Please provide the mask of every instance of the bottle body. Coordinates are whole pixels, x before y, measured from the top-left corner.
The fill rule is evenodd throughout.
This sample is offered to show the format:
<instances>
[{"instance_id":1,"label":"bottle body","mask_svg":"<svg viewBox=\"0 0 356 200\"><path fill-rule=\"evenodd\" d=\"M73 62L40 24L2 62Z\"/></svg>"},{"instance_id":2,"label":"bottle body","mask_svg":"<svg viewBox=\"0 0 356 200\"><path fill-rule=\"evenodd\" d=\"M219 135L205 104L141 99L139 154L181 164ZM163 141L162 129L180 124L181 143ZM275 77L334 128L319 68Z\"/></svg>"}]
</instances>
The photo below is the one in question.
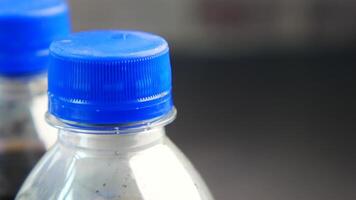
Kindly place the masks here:
<instances>
[{"instance_id":1,"label":"bottle body","mask_svg":"<svg viewBox=\"0 0 356 200\"><path fill-rule=\"evenodd\" d=\"M73 133L61 129L58 141L48 153L43 157L24 184L16 199L21 200L33 200L37 199L60 200L94 199L111 200L189 200L213 200L206 185L189 161L164 133L164 127L122 135L102 135Z\"/></svg>"},{"instance_id":2,"label":"bottle body","mask_svg":"<svg viewBox=\"0 0 356 200\"><path fill-rule=\"evenodd\" d=\"M36 102L43 105L46 105L46 87L44 75L32 77L12 78L12 79L0 77L0 199L13 199L26 177L37 162L45 152L45 147L38 137L36 125L39 121L35 120L34 117L38 111L35 107ZM44 124L46 122L40 122Z\"/></svg>"}]
</instances>

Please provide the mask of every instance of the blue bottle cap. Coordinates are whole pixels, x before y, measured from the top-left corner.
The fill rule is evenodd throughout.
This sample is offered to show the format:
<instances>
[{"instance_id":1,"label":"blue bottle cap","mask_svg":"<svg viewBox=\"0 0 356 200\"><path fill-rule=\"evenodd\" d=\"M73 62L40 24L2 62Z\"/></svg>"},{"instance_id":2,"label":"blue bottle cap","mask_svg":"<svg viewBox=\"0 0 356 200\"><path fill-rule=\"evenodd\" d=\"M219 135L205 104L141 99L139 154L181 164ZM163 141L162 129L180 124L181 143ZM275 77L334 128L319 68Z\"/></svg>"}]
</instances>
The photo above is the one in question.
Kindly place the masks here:
<instances>
[{"instance_id":1,"label":"blue bottle cap","mask_svg":"<svg viewBox=\"0 0 356 200\"><path fill-rule=\"evenodd\" d=\"M77 33L53 42L50 48L51 62L48 73L49 85L49 113L61 120L86 124L116 124L140 122L161 117L172 111L173 105L171 92L172 84L168 44L163 38L152 34L134 31L95 31Z\"/></svg>"},{"instance_id":2,"label":"blue bottle cap","mask_svg":"<svg viewBox=\"0 0 356 200\"><path fill-rule=\"evenodd\" d=\"M7 76L19 76L40 73L46 70L48 65L49 45L56 38L69 34L70 29L68 12L69 13L67 4L65 0L0 0L0 75Z\"/></svg>"}]
</instances>

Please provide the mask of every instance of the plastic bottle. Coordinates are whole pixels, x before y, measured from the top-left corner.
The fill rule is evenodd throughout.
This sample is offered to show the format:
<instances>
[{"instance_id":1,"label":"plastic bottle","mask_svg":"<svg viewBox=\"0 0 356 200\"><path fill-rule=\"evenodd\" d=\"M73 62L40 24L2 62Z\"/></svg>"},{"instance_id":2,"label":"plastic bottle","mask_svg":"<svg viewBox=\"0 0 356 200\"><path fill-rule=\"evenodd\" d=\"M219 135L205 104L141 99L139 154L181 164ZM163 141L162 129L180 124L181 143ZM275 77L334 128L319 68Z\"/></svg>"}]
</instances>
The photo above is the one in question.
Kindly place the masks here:
<instances>
[{"instance_id":1,"label":"plastic bottle","mask_svg":"<svg viewBox=\"0 0 356 200\"><path fill-rule=\"evenodd\" d=\"M40 134L39 129L45 127L46 123L43 119L46 109L47 99L47 85L46 70L48 65L49 49L50 42L57 37L65 35L69 33L69 20L67 14L68 9L66 3L58 0L54 1L50 0L1 0L0 3L0 199L14 199L18 190L28 174L45 151L43 144L39 139ZM48 132L56 129L47 129L47 138L53 139Z\"/></svg>"},{"instance_id":2,"label":"plastic bottle","mask_svg":"<svg viewBox=\"0 0 356 200\"><path fill-rule=\"evenodd\" d=\"M77 33L51 44L51 55L52 63L49 69L49 110L47 116L47 122L59 129L59 139L52 149L44 156L28 178L17 196L16 200L36 200L40 199L73 200L82 199L111 200L212 200L213 198L204 182L188 160L166 135L164 127L175 119L176 112L172 102L171 70L168 45L163 38L148 33L132 31L95 31Z\"/></svg>"}]
</instances>

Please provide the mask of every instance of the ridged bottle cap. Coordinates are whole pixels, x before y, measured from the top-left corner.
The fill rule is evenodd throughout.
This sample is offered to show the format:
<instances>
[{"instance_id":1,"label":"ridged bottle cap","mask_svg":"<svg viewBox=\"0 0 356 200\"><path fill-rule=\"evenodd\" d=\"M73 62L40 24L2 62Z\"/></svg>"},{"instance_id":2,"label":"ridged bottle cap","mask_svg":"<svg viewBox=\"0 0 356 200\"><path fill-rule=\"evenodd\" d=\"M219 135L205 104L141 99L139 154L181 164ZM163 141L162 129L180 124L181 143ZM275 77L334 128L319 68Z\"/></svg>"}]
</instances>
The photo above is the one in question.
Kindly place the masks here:
<instances>
[{"instance_id":1,"label":"ridged bottle cap","mask_svg":"<svg viewBox=\"0 0 356 200\"><path fill-rule=\"evenodd\" d=\"M15 76L39 73L47 69L48 65L49 45L56 38L69 34L70 28L68 7L65 0L0 0L0 74L4 76Z\"/></svg>"},{"instance_id":2,"label":"ridged bottle cap","mask_svg":"<svg viewBox=\"0 0 356 200\"><path fill-rule=\"evenodd\" d=\"M60 119L73 122L89 124L114 124L139 122L160 117L172 111L173 105L171 92L172 86L171 69L168 44L163 38L152 34L134 31L94 31L77 33L52 43L50 48L51 62L49 69L49 113Z\"/></svg>"}]
</instances>

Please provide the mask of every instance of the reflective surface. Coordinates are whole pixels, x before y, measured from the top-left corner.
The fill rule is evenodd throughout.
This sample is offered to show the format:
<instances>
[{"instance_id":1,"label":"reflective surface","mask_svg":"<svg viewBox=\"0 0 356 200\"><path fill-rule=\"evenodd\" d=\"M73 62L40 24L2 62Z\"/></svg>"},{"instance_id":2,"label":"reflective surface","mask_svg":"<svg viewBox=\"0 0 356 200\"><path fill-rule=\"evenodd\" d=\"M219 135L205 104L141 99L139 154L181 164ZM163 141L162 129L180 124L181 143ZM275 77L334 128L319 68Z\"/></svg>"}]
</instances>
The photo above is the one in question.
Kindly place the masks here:
<instances>
[{"instance_id":1,"label":"reflective surface","mask_svg":"<svg viewBox=\"0 0 356 200\"><path fill-rule=\"evenodd\" d=\"M61 130L58 141L39 163L26 181L16 199L21 200L50 199L63 200L91 199L144 200L209 200L213 199L204 182L194 168L186 158L166 136L163 128L156 128L135 134L117 135L106 135L82 134Z\"/></svg>"}]
</instances>

